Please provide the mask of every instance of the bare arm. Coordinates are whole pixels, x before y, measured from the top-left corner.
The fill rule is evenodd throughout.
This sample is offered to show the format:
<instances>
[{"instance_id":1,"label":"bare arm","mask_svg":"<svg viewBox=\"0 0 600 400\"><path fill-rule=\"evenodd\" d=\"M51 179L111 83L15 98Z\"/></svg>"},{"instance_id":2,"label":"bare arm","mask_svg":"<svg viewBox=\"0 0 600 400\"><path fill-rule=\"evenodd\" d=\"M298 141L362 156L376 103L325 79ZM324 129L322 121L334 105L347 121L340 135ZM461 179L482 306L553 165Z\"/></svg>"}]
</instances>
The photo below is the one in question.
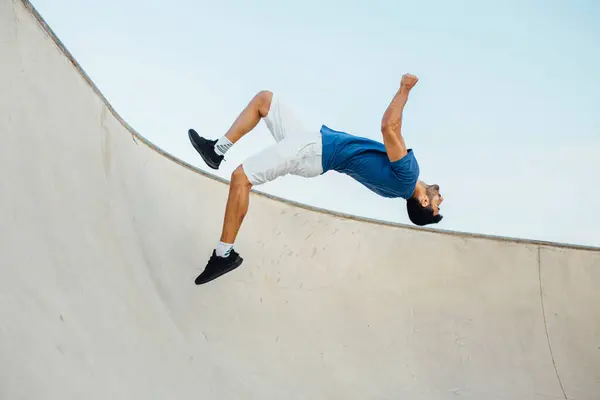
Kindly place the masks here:
<instances>
[{"instance_id":1,"label":"bare arm","mask_svg":"<svg viewBox=\"0 0 600 400\"><path fill-rule=\"evenodd\" d=\"M408 100L408 96L410 91L418 81L417 77L409 74L405 74L402 79L401 85L385 112L382 119L381 129L384 143L388 156L391 162L399 160L407 154L407 150L405 142L401 132L402 122L402 116L404 108Z\"/></svg>"}]
</instances>

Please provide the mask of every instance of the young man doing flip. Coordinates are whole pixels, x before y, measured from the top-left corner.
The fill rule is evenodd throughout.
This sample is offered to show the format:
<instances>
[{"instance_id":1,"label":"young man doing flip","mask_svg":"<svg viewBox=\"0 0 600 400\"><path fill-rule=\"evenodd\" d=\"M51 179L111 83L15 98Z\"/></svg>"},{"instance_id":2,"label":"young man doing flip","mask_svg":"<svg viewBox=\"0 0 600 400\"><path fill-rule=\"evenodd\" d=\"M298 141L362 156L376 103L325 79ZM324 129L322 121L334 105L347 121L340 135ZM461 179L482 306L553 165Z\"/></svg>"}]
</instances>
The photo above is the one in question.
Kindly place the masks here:
<instances>
[{"instance_id":1,"label":"young man doing flip","mask_svg":"<svg viewBox=\"0 0 600 400\"><path fill-rule=\"evenodd\" d=\"M408 216L413 223L420 226L439 222L442 218L439 212L442 201L438 185L429 185L419 180L419 165L412 150L407 148L401 132L403 111L411 91L418 81L416 75L404 74L400 86L382 117L381 129L383 143L331 129L324 125L319 128L304 126L275 94L266 90L257 93L237 118L224 136L217 140L208 140L198 135L193 129L189 129L189 139L209 167L218 169L226 152L242 137L253 129L263 119L276 143L244 161L232 174L221 237L205 269L195 280L196 285L206 283L238 267L244 259L232 248L248 208L251 188L289 174L308 178L318 176L332 170L348 175L372 191L384 197L406 199Z\"/></svg>"}]
</instances>

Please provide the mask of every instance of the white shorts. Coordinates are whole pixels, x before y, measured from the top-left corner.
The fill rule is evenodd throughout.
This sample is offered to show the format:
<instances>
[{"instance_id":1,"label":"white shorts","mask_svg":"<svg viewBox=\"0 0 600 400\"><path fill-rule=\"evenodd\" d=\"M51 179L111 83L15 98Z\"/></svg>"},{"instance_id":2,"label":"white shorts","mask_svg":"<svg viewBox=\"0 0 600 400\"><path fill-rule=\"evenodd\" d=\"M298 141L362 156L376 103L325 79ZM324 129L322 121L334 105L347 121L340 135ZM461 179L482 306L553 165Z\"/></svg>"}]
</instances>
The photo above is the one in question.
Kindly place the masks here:
<instances>
[{"instance_id":1,"label":"white shorts","mask_svg":"<svg viewBox=\"0 0 600 400\"><path fill-rule=\"evenodd\" d=\"M270 109L264 121L276 142L275 144L245 160L242 165L243 169L251 184L256 186L274 180L279 177L289 174L309 178L322 174L322 141L320 129L308 128L282 103L277 95L273 94Z\"/></svg>"}]
</instances>

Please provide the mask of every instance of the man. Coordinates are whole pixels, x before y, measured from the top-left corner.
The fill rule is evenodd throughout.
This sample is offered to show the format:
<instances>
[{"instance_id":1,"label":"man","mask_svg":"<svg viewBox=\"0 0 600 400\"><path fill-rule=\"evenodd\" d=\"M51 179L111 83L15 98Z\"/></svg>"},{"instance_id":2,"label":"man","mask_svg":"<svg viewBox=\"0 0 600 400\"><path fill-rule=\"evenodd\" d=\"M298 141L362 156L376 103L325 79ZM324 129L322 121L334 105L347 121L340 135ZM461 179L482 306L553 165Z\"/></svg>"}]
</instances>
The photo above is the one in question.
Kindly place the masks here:
<instances>
[{"instance_id":1,"label":"man","mask_svg":"<svg viewBox=\"0 0 600 400\"><path fill-rule=\"evenodd\" d=\"M275 144L243 162L232 174L221 237L205 269L195 280L196 285L206 283L238 267L244 261L232 247L247 212L251 188L288 174L309 178L320 175L332 170L349 175L367 188L384 197L406 199L408 215L412 222L420 226L439 222L442 218L439 212L442 201L438 185L428 185L419 180L419 166L412 149L407 149L401 131L403 111L410 92L419 80L415 75L404 74L400 86L383 116L381 126L383 143L333 130L324 125L319 129L308 127L298 120L272 92L262 91L255 95L224 136L217 140L209 140L199 136L192 128L188 138L210 168L218 169L226 152L242 137L249 132L263 119L275 140Z\"/></svg>"}]
</instances>

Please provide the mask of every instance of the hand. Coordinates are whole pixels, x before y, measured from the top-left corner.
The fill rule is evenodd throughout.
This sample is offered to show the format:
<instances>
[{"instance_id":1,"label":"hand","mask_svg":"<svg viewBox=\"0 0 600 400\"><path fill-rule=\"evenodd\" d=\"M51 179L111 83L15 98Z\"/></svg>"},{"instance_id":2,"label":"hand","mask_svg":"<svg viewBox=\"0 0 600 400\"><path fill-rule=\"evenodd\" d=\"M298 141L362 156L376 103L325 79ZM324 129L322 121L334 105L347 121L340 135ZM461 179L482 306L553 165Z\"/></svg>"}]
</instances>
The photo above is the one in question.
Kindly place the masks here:
<instances>
[{"instance_id":1,"label":"hand","mask_svg":"<svg viewBox=\"0 0 600 400\"><path fill-rule=\"evenodd\" d=\"M418 81L418 77L414 75L410 74L407 73L402 76L401 84L401 88L408 90L410 90L415 86Z\"/></svg>"}]
</instances>

